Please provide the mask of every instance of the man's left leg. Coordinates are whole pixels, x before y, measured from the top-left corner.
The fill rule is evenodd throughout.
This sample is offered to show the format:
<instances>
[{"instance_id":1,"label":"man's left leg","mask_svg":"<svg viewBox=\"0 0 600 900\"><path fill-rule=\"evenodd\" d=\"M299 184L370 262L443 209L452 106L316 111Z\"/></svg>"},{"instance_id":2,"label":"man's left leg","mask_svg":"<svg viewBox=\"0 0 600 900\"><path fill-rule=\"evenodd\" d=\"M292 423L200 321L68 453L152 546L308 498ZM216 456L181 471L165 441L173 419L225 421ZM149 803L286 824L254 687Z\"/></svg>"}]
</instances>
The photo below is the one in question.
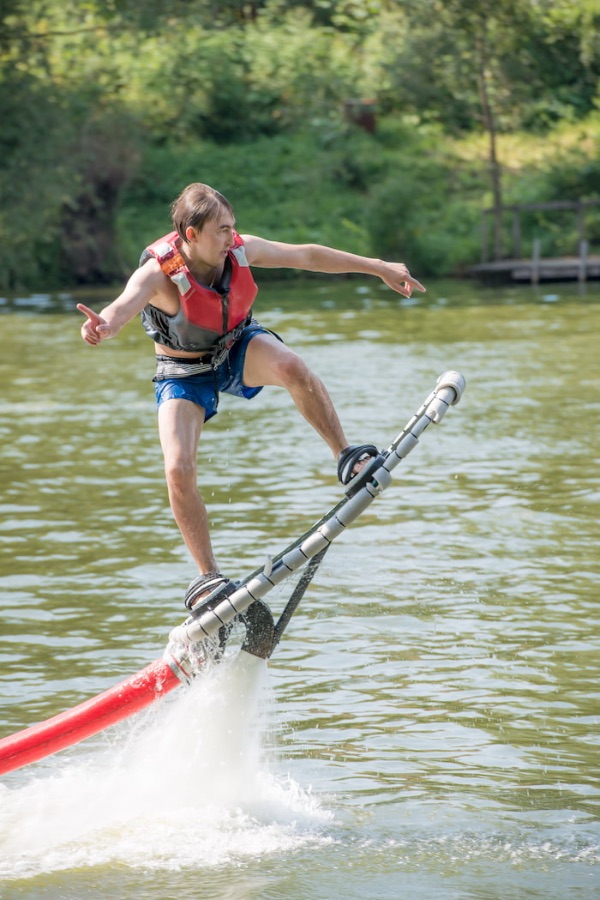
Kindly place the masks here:
<instances>
[{"instance_id":1,"label":"man's left leg","mask_svg":"<svg viewBox=\"0 0 600 900\"><path fill-rule=\"evenodd\" d=\"M253 337L247 347L243 373L244 384L249 387L273 385L287 389L300 413L327 443L336 459L349 444L328 392L323 383L309 368L300 356L271 334L260 333Z\"/></svg>"}]
</instances>

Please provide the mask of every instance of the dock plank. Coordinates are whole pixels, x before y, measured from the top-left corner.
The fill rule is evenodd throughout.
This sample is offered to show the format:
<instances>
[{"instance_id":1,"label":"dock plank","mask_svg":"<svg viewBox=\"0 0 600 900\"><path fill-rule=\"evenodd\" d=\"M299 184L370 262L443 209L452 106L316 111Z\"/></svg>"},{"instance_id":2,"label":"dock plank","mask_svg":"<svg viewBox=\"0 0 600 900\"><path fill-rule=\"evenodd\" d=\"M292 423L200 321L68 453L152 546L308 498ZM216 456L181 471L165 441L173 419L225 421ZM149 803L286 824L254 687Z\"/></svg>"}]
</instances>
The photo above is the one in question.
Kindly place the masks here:
<instances>
[{"instance_id":1,"label":"dock plank","mask_svg":"<svg viewBox=\"0 0 600 900\"><path fill-rule=\"evenodd\" d=\"M581 259L576 256L553 258L541 258L537 262L530 259L508 259L481 263L471 268L471 274L481 277L507 277L515 281L528 281L587 280L600 278L600 256L595 255L587 257L584 273L582 273Z\"/></svg>"}]
</instances>

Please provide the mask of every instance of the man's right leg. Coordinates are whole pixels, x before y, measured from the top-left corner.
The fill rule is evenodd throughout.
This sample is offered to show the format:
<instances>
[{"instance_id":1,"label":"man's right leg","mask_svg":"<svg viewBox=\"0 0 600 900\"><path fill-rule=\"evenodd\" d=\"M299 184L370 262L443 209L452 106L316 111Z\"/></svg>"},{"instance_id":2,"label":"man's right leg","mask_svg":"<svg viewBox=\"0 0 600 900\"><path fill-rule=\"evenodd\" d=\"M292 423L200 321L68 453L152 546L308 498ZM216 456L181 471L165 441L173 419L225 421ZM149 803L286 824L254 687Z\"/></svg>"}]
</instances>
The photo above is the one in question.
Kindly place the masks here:
<instances>
[{"instance_id":1,"label":"man's right leg","mask_svg":"<svg viewBox=\"0 0 600 900\"><path fill-rule=\"evenodd\" d=\"M206 509L197 485L197 453L205 415L204 409L191 401L183 399L169 399L160 404L158 411L159 436L164 457L166 479L171 510L187 547L196 563L201 574L218 571L211 544Z\"/></svg>"}]
</instances>

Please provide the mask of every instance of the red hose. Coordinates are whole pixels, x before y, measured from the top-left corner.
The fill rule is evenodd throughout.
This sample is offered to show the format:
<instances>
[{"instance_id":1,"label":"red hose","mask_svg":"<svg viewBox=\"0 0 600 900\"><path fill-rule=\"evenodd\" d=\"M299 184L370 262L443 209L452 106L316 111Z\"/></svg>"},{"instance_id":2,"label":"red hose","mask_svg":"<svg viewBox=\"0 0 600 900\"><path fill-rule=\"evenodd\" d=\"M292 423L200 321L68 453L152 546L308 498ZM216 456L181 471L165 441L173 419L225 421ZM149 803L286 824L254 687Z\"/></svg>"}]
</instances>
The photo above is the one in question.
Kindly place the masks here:
<instances>
[{"instance_id":1,"label":"red hose","mask_svg":"<svg viewBox=\"0 0 600 900\"><path fill-rule=\"evenodd\" d=\"M29 764L81 741L130 716L171 691L182 683L169 664L160 658L136 674L106 691L76 706L37 725L28 728L0 740L0 775Z\"/></svg>"}]
</instances>

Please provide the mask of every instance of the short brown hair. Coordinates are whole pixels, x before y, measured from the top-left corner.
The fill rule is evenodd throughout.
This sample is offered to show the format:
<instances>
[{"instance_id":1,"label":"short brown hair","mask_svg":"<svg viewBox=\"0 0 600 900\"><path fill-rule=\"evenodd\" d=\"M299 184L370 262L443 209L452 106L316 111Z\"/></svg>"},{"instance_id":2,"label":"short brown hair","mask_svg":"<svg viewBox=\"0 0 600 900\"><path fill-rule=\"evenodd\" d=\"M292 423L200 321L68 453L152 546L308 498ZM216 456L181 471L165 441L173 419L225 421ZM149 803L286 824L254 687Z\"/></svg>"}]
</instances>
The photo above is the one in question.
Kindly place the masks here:
<instances>
[{"instance_id":1,"label":"short brown hair","mask_svg":"<svg viewBox=\"0 0 600 900\"><path fill-rule=\"evenodd\" d=\"M224 208L233 215L233 208L230 202L220 193L208 185L201 183L192 183L185 188L172 204L171 209L171 215L173 226L181 237L186 240L186 228L193 227L201 230L205 222L213 218Z\"/></svg>"}]
</instances>

